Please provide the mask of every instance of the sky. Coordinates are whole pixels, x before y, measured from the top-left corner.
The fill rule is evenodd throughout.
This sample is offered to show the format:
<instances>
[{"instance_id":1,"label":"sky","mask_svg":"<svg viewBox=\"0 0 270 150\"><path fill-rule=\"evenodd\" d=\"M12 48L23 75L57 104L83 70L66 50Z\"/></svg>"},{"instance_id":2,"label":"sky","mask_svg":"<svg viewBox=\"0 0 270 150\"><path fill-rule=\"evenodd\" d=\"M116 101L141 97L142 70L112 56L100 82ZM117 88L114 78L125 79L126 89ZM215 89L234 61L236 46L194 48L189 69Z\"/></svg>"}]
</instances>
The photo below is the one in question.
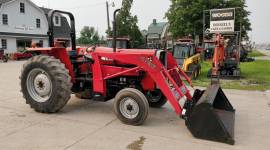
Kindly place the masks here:
<instances>
[{"instance_id":1,"label":"sky","mask_svg":"<svg viewBox=\"0 0 270 150\"><path fill-rule=\"evenodd\" d=\"M107 28L107 21L105 0L32 0L36 5L41 6L48 7L54 9L59 9L72 12L75 16L76 21L77 31L81 30L85 26L92 26L96 28L102 35L105 35L105 31ZM251 39L257 43L270 43L270 13L267 13L270 5L270 0L247 0L248 9L251 13L250 18L252 25L252 32L249 33ZM132 9L132 14L137 15L139 20L138 24L141 29L146 29L153 19L157 19L157 21L166 21L165 17L165 12L169 9L170 5L170 0L135 0ZM122 0L108 0L110 4L113 2L115 3L115 7L110 6L110 19L112 19L112 14L114 9L120 8Z\"/></svg>"},{"instance_id":2,"label":"sky","mask_svg":"<svg viewBox=\"0 0 270 150\"><path fill-rule=\"evenodd\" d=\"M251 13L250 17L249 17L252 24L252 30L249 35L251 39L255 41L257 43L270 43L270 15L269 11L270 1L268 0L247 0L248 9Z\"/></svg>"}]
</instances>

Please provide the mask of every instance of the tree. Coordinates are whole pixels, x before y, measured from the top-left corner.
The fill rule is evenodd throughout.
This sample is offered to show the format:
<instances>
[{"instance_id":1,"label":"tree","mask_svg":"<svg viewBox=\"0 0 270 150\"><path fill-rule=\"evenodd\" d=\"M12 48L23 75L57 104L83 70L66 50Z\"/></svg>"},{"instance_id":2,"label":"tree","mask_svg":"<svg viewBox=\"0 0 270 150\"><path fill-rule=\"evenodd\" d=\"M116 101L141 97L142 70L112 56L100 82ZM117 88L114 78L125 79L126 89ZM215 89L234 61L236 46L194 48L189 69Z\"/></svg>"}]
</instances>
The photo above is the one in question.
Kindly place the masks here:
<instances>
[{"instance_id":1,"label":"tree","mask_svg":"<svg viewBox=\"0 0 270 150\"><path fill-rule=\"evenodd\" d=\"M131 45L134 49L135 48L139 47L144 44L144 42L143 37L137 24L138 23L138 19L136 15L134 16L131 15L131 9L133 2L133 0L123 0L122 3L122 7L120 11L117 16L116 23L117 21L117 36L120 37L129 37L131 40ZM111 31L107 31L108 36L112 36L112 32Z\"/></svg>"},{"instance_id":2,"label":"tree","mask_svg":"<svg viewBox=\"0 0 270 150\"><path fill-rule=\"evenodd\" d=\"M106 41L104 36L103 35L100 37L99 44L104 45L106 44Z\"/></svg>"},{"instance_id":3,"label":"tree","mask_svg":"<svg viewBox=\"0 0 270 150\"><path fill-rule=\"evenodd\" d=\"M81 31L80 33L80 37L77 40L79 44L98 44L100 40L100 37L97 30L96 31L94 27L85 26Z\"/></svg>"},{"instance_id":4,"label":"tree","mask_svg":"<svg viewBox=\"0 0 270 150\"><path fill-rule=\"evenodd\" d=\"M204 10L224 8L232 8L239 7L239 9L236 9L236 25L235 30L239 31L240 27L240 23L241 21L242 29L242 36L245 37L247 36L247 31L251 31L251 24L248 18L250 14L250 12L246 10L246 1L244 0L191 0L193 1L187 0L171 0L172 4L171 4L170 8L166 14L167 19L168 18L170 25L170 30L172 33L174 37L191 35L200 35L201 38L203 34L203 12ZM206 19L207 27L209 27L209 19ZM205 18L209 18L209 16Z\"/></svg>"}]
</instances>

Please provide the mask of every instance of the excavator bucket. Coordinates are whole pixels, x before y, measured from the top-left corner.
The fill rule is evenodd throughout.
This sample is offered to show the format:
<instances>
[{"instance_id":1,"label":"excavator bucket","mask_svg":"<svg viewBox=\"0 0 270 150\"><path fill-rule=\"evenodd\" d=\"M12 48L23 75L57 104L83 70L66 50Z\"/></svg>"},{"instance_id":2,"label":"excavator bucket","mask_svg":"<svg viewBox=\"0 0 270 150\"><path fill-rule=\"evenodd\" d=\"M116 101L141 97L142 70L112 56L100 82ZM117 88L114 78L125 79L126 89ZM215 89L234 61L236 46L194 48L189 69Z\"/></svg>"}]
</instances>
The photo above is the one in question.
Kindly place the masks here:
<instances>
[{"instance_id":1,"label":"excavator bucket","mask_svg":"<svg viewBox=\"0 0 270 150\"><path fill-rule=\"evenodd\" d=\"M194 137L202 139L215 141L229 144L234 145L234 130L235 114L235 110L228 100L221 88L219 84L213 84L208 87L207 90L199 92L197 90L194 95L194 102L192 106L188 111L187 109L189 115L186 119L186 125L193 135Z\"/></svg>"}]
</instances>

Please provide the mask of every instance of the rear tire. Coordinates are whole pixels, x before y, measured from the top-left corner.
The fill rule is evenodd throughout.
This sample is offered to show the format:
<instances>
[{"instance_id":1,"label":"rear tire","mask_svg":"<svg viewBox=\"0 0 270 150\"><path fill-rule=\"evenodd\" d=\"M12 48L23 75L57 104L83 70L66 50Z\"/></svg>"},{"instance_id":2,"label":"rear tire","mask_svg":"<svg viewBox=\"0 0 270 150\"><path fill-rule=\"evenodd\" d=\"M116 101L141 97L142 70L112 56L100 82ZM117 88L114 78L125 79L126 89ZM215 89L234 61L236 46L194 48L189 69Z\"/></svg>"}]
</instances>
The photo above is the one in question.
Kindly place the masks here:
<instances>
[{"instance_id":1,"label":"rear tire","mask_svg":"<svg viewBox=\"0 0 270 150\"><path fill-rule=\"evenodd\" d=\"M150 91L146 92L146 96L148 100L149 106L155 108L160 108L166 104L167 103L167 99L166 98L160 90L156 90L154 91Z\"/></svg>"},{"instance_id":2,"label":"rear tire","mask_svg":"<svg viewBox=\"0 0 270 150\"><path fill-rule=\"evenodd\" d=\"M25 99L27 104L29 104L31 108L38 112L45 113L53 113L57 112L63 108L66 104L70 98L71 92L72 83L71 82L71 78L68 71L62 63L57 59L53 57L45 56L36 56L32 58L24 64L20 79L21 79L21 90Z\"/></svg>"},{"instance_id":3,"label":"rear tire","mask_svg":"<svg viewBox=\"0 0 270 150\"><path fill-rule=\"evenodd\" d=\"M126 88L117 93L117 94L114 101L114 111L119 120L120 120L124 123L130 125L139 125L143 124L146 119L148 115L149 109L149 105L147 99L144 95L143 93L136 89L132 88Z\"/></svg>"}]
</instances>

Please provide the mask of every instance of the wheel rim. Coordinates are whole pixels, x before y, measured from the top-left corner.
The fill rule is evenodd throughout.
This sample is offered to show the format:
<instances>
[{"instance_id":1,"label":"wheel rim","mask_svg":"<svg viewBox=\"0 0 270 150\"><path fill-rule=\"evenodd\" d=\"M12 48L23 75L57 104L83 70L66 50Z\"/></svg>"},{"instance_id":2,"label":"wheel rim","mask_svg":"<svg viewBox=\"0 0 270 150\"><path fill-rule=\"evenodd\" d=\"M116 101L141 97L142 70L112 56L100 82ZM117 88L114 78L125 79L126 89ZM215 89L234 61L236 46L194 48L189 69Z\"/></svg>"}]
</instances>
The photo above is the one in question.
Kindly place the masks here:
<instances>
[{"instance_id":1,"label":"wheel rim","mask_svg":"<svg viewBox=\"0 0 270 150\"><path fill-rule=\"evenodd\" d=\"M37 68L39 69L33 69L28 75L26 83L28 92L31 97L37 102L41 102L40 103L48 101L51 96L52 90L52 83L50 78L48 74L43 69Z\"/></svg>"},{"instance_id":2,"label":"wheel rim","mask_svg":"<svg viewBox=\"0 0 270 150\"><path fill-rule=\"evenodd\" d=\"M148 101L154 103L159 102L162 97L162 95L160 91L151 91L147 92Z\"/></svg>"},{"instance_id":3,"label":"wheel rim","mask_svg":"<svg viewBox=\"0 0 270 150\"><path fill-rule=\"evenodd\" d=\"M120 106L120 111L122 115L126 118L131 119L133 119L137 117L139 113L139 106L137 102L133 99L129 97L126 98L125 97L122 101L121 99Z\"/></svg>"}]
</instances>

